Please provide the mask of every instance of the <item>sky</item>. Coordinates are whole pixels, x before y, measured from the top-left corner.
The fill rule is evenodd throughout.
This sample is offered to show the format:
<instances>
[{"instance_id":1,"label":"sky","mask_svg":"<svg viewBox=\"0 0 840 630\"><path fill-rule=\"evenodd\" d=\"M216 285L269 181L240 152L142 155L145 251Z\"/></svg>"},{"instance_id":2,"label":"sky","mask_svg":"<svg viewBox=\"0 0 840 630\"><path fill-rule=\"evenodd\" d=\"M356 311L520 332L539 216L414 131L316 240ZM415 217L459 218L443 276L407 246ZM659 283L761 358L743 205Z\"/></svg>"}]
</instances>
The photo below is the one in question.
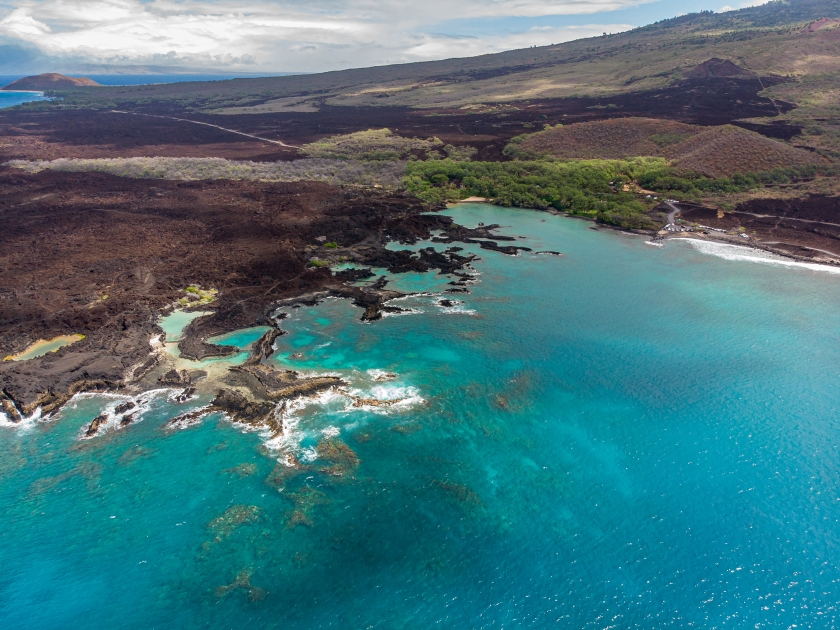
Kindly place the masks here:
<instances>
[{"instance_id":1,"label":"sky","mask_svg":"<svg viewBox=\"0 0 840 630\"><path fill-rule=\"evenodd\" d=\"M134 69L250 74L254 73L311 72L478 55L617 32L694 11L707 10L721 11L761 4L762 0L511 0L7 0L0 0L0 74L52 71L130 72Z\"/></svg>"}]
</instances>

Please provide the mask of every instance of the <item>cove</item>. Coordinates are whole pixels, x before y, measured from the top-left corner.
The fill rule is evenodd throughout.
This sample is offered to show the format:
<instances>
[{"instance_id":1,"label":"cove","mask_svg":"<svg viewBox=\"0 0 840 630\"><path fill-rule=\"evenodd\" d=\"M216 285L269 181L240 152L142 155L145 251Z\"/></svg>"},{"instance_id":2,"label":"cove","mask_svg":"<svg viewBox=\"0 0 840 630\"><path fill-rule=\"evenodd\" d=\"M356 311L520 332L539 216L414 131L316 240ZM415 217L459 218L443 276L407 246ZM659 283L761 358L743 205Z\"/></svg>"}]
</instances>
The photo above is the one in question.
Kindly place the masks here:
<instances>
[{"instance_id":1,"label":"cove","mask_svg":"<svg viewBox=\"0 0 840 630\"><path fill-rule=\"evenodd\" d=\"M356 398L404 401L388 407L358 405L333 392L290 410L288 436L276 443L212 415L185 430L166 431L165 422L184 411L165 391L143 394L143 415L129 428L81 441L80 433L93 417L125 399L99 395L78 395L56 418L0 427L0 508L5 516L0 549L0 621L4 627L343 628L766 627L832 627L840 592L838 409L840 377L840 277L819 269L725 258L673 240L656 249L640 238L592 228L586 221L474 203L445 211L465 226L498 223L519 245L564 253L561 258L525 252L513 257L466 244L464 252L478 255L468 293L443 293L454 278L420 273L408 283L422 293L397 302L410 311L362 324L359 309L338 298L289 310L272 362L288 369L341 375ZM227 337L234 346L252 342L253 330Z\"/></svg>"}]
</instances>

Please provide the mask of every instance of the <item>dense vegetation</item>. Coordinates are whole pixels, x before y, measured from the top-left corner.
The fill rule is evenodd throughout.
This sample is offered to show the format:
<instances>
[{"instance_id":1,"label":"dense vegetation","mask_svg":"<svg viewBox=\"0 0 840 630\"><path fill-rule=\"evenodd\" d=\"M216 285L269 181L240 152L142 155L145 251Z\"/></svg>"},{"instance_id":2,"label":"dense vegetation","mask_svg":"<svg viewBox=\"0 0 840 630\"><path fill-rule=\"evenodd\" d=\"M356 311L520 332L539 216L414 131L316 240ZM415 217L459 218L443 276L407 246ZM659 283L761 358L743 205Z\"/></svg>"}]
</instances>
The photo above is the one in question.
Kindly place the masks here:
<instances>
[{"instance_id":1,"label":"dense vegetation","mask_svg":"<svg viewBox=\"0 0 840 630\"><path fill-rule=\"evenodd\" d=\"M796 181L813 178L818 175L838 175L838 167L826 165L806 165L775 169L771 171L755 173L736 174L730 177L711 178L692 172L688 172L668 167L656 170L649 170L640 174L636 182L643 188L656 190L675 198L689 200L700 195L744 192L768 185L789 184Z\"/></svg>"},{"instance_id":2,"label":"dense vegetation","mask_svg":"<svg viewBox=\"0 0 840 630\"><path fill-rule=\"evenodd\" d=\"M501 162L456 162L449 160L409 163L404 185L407 190L430 203L459 200L471 196L492 198L496 203L507 206L546 209L552 208L574 215L591 217L606 223L632 228L652 228L656 225L646 214L653 202L647 204L635 194L623 190L624 184L637 180L648 173L658 173L668 169L665 160L656 158L639 158L628 160L594 160L567 162L525 161Z\"/></svg>"}]
</instances>

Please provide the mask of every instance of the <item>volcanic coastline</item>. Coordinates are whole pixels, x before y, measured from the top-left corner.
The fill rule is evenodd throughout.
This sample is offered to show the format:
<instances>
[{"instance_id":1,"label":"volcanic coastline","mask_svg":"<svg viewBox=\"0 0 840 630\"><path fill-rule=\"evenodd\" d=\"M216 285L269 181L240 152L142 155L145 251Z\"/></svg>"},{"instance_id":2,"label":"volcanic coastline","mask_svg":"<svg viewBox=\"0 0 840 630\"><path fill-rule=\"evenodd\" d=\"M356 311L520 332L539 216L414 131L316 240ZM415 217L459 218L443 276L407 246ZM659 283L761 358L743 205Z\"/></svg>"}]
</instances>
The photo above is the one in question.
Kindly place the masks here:
<instances>
[{"instance_id":1,"label":"volcanic coastline","mask_svg":"<svg viewBox=\"0 0 840 630\"><path fill-rule=\"evenodd\" d=\"M397 309L386 302L404 294L387 289L385 279L364 287L353 282L370 275L369 267L385 267L392 273L434 271L457 275L472 258L458 254L459 248L394 251L385 247L388 242L415 243L437 232L445 243L474 242L503 253L516 253L517 248L496 243L511 238L494 235L491 226L471 230L454 224L451 218L433 213L437 209L405 194L372 189L340 188L315 182L279 183L220 181L179 182L134 180L96 173L43 173L32 175L5 168L0 173L0 196L5 232L0 249L0 351L4 356L17 354L38 340L73 333L85 338L35 359L0 362L0 396L5 414L14 421L41 409L42 415L54 412L78 391L135 390L160 386L161 379L173 367L163 351L160 316L177 308L211 312L190 322L177 345L181 357L193 360L229 355L237 349L207 343L208 338L250 326L266 326L281 335L282 309L315 303L329 296L349 299L361 309L361 320L372 322ZM274 376L245 370L239 380L248 377L257 398ZM333 275L328 265L339 261L355 267ZM211 303L200 299L200 292L212 289L218 291ZM191 378L170 379L174 385L189 387ZM268 389L279 391L276 381ZM258 345L267 354L265 341Z\"/></svg>"}]
</instances>

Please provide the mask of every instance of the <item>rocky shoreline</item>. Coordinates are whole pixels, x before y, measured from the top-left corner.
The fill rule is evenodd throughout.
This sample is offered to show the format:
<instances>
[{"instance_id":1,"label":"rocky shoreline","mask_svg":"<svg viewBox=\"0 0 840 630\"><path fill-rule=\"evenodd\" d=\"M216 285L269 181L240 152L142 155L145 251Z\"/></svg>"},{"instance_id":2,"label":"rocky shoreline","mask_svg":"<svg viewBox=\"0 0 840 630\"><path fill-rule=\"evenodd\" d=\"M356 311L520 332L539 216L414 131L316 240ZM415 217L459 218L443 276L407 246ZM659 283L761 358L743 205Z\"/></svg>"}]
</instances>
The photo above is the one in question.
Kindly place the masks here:
<instances>
[{"instance_id":1,"label":"rocky shoreline","mask_svg":"<svg viewBox=\"0 0 840 630\"><path fill-rule=\"evenodd\" d=\"M81 209L91 203L83 197L84 186L58 174L75 190L27 206L18 193L7 214L18 241L4 252L7 268L25 267L25 272L16 274L19 284L3 290L12 298L1 305L0 350L6 355L20 351L34 340L52 332L85 334L85 339L32 360L0 362L0 409L13 424L40 412L42 417L55 413L77 393L103 391L134 395L163 386L182 390L177 396L187 400L198 390L217 389L212 407L248 424L271 426L267 405L343 385L338 377L308 377L267 366L288 309L317 303L329 297L345 298L361 309L360 320L374 323L386 313L404 310L387 303L406 294L388 289L384 278L365 287L353 282L371 275L370 267L386 268L392 274L430 271L457 275L453 284L462 285L469 276L461 271L474 257L461 255L455 243L478 243L482 248L512 255L526 248L498 244L513 238L493 234L494 226L467 229L414 198L380 191L346 191L319 184L284 185L268 210L263 199L253 221L229 230L223 224L243 221L240 208L208 213L212 229L225 232L215 245L205 243L197 260L193 254L150 261L147 235L172 222L173 199L167 199L167 208L151 218L147 207L137 223L128 221L124 229L137 235L136 251L103 252L90 242L81 242L83 254L57 270L48 268L61 260L66 241L53 229L65 210L77 220ZM254 344L249 361L213 378L187 373L166 349L159 318L175 308L210 312L189 322L176 345L181 358L195 361L234 354L240 349L208 343L207 339L244 328L268 325L269 331ZM163 198L200 191L230 194L232 188L251 192L257 185L239 182L204 182L195 184L169 183ZM440 234L432 240L453 245L441 253L430 247L416 251L386 249L387 242L415 243L432 237L434 231ZM79 300L70 290L61 295L61 284L68 276L102 288L87 291L98 298ZM41 234L41 255L24 262L13 246L21 246L36 231ZM197 299L201 291L184 292L190 278L219 291L211 303ZM93 183L136 188L135 181L92 175ZM51 310L61 317L30 316L45 296L52 298ZM267 262L252 254L280 245L284 260ZM41 225L24 222L41 205L53 215ZM287 220L282 236L261 215L274 213ZM118 203L129 216L139 194L131 189ZM32 277L42 278L27 304L25 283ZM349 262L355 269L331 274L329 265ZM95 436L104 420L95 418L87 429ZM253 260L249 270L242 249L250 247ZM297 206L297 212L285 214L290 202ZM239 396L258 407L242 406ZM213 256L202 255L211 247Z\"/></svg>"}]
</instances>

